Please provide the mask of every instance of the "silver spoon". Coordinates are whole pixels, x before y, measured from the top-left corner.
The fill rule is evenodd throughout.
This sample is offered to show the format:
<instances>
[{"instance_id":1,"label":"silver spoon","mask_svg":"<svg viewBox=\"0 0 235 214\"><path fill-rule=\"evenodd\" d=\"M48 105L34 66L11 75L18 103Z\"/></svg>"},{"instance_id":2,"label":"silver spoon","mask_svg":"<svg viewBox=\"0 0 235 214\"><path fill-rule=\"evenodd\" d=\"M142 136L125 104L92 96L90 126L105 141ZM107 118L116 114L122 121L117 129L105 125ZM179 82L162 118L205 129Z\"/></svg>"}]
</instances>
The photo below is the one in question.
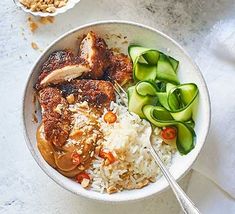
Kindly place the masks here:
<instances>
[{"instance_id":1,"label":"silver spoon","mask_svg":"<svg viewBox=\"0 0 235 214\"><path fill-rule=\"evenodd\" d=\"M162 161L158 154L154 149L151 143L150 138L152 132L152 128L150 124L151 123L148 123L148 127L146 131L146 132L149 137L149 141L148 146L147 148L150 153L158 165L162 172L162 173L168 182L176 197L184 213L189 214L200 214L199 210L198 210L194 204L178 184L171 174ZM115 83L114 88L117 93L125 105L127 106L127 95L124 89L116 82Z\"/></svg>"},{"instance_id":2,"label":"silver spoon","mask_svg":"<svg viewBox=\"0 0 235 214\"><path fill-rule=\"evenodd\" d=\"M152 145L150 139L148 145L148 147L147 148L154 159L155 161L158 165L162 172L162 173L168 182L176 197L181 206L181 207L184 212L184 213L191 214L198 214L200 213L198 209L196 208L194 204L182 189L178 184L164 164L158 154L154 149ZM149 137L150 138L152 132L152 128L150 124L146 131Z\"/></svg>"}]
</instances>

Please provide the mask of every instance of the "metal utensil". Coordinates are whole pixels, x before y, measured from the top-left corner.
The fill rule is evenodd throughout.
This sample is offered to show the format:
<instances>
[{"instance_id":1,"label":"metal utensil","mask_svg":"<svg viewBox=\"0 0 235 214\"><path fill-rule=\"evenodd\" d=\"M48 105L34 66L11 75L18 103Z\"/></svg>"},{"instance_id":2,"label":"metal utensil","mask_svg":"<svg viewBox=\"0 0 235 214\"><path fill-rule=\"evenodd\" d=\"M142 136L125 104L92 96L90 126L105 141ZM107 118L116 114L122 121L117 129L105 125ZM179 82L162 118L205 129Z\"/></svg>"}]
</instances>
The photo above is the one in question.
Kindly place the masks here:
<instances>
[{"instance_id":1,"label":"metal utensil","mask_svg":"<svg viewBox=\"0 0 235 214\"><path fill-rule=\"evenodd\" d=\"M194 204L182 189L178 184L171 174L162 161L160 157L153 147L150 140L147 148L150 153L158 165L162 172L162 173L168 182L176 197L184 213L189 214L200 214L199 210L198 210ZM127 94L123 88L115 81L114 88L116 92L119 96L123 103L127 106ZM149 122L149 126L147 129L147 133L150 139L150 137L152 132L152 128Z\"/></svg>"}]
</instances>

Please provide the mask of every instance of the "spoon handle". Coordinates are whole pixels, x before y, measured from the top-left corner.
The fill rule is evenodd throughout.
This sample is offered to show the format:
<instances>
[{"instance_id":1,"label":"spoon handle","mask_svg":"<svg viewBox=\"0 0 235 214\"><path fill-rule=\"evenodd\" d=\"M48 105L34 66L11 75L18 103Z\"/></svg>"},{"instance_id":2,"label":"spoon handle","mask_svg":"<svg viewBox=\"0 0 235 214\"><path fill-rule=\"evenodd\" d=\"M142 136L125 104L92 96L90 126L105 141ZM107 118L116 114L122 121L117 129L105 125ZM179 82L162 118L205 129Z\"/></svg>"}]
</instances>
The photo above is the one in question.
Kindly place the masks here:
<instances>
[{"instance_id":1,"label":"spoon handle","mask_svg":"<svg viewBox=\"0 0 235 214\"><path fill-rule=\"evenodd\" d=\"M165 166L160 158L153 148L152 145L149 149L150 152L156 162L160 168L163 174L169 183L177 199L180 204L183 211L187 214L200 214L199 210L195 207L194 203L193 203L182 189L178 184Z\"/></svg>"}]
</instances>

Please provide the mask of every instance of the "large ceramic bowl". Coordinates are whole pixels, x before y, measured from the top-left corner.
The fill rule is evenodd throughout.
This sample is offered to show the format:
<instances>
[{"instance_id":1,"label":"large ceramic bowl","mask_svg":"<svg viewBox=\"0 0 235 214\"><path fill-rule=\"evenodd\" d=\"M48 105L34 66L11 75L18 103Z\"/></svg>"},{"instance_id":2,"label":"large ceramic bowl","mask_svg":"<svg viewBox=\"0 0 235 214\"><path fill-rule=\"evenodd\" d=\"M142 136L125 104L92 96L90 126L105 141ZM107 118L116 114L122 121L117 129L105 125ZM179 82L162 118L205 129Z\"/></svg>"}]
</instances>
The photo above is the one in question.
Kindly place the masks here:
<instances>
[{"instance_id":1,"label":"large ceramic bowl","mask_svg":"<svg viewBox=\"0 0 235 214\"><path fill-rule=\"evenodd\" d=\"M191 167L197 158L205 142L209 127L210 121L210 104L207 87L201 73L194 62L181 46L176 43L173 39L155 29L135 23L119 21L106 21L85 25L77 28L69 32L62 36L50 45L34 64L26 86L23 102L23 119L26 142L29 149L33 157L45 173L58 184L64 188L74 193L85 197L102 201L109 201L116 202L136 200L148 197L159 193L167 188L168 184L164 177L149 185L141 189L131 190L113 194L103 194L84 189L75 182L70 179L63 176L45 162L37 149L35 136L38 125L32 122L32 115L35 109L33 102L32 104L34 90L33 88L39 74L41 65L45 60L53 51L61 49L70 48L77 52L79 39L91 30L97 33L105 39L110 47L118 47L122 52L127 53L128 45L132 43L141 45L157 49L169 54L180 61L179 76L181 83L192 82L196 83L200 90L199 102L195 119L196 124L195 129L197 136L195 148L188 155L182 156L177 153L173 159L170 171L173 176L176 180L180 179Z\"/></svg>"}]
</instances>

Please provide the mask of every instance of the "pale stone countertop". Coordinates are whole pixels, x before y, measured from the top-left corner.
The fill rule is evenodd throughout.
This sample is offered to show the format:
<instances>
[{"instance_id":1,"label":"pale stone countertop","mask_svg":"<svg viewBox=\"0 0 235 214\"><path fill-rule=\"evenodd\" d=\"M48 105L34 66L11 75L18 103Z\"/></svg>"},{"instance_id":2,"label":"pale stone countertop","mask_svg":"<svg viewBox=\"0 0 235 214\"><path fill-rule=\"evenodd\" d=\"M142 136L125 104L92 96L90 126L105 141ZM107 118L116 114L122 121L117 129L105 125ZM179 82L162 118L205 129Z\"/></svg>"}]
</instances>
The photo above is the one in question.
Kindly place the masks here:
<instances>
[{"instance_id":1,"label":"pale stone countertop","mask_svg":"<svg viewBox=\"0 0 235 214\"><path fill-rule=\"evenodd\" d=\"M183 45L192 56L196 56L197 52L204 37L217 22L235 17L233 1L211 0L195 0L191 1L183 0L160 0L156 1L152 0L83 0L71 10L66 13L56 17L54 24L42 26L33 34L28 30L27 19L28 15L16 8L12 1L2 0L0 4L0 92L1 99L0 124L0 213L23 214L34 213L47 214L71 213L88 214L95 213L99 214L110 213L116 214L120 213L125 214L133 213L137 214L142 213L148 214L157 213L178 213L180 209L171 191L169 190L156 197L135 203L119 205L102 204L81 198L61 188L46 176L37 165L26 147L22 131L21 110L23 90L32 64L40 54L40 50L42 50L56 38L67 31L79 25L99 20L118 19L129 20L149 25L162 31L175 39L182 45ZM181 182L182 186L186 189L190 177L189 173ZM36 51L31 48L31 42L36 42L40 49Z\"/></svg>"}]
</instances>

